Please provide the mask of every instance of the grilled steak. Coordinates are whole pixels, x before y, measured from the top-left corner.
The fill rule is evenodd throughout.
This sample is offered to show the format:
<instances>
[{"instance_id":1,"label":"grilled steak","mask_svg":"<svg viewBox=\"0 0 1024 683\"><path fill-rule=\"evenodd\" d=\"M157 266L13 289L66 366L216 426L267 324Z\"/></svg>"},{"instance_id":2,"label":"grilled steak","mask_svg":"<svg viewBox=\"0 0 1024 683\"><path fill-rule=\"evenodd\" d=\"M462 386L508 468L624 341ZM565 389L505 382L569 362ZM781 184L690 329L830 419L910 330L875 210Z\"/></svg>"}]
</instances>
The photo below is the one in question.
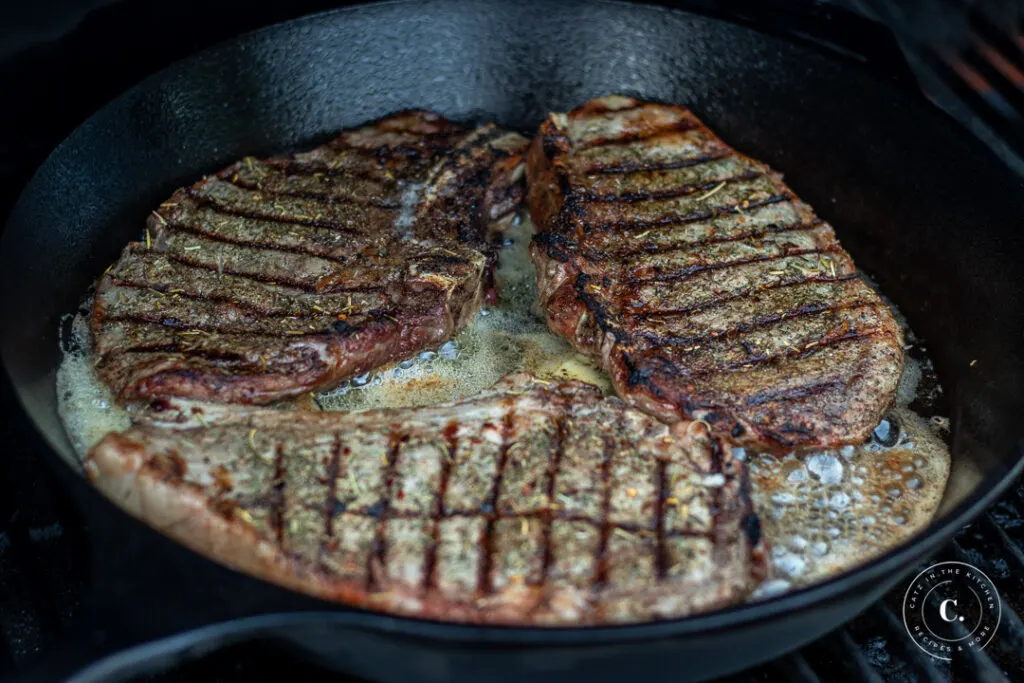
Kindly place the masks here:
<instances>
[{"instance_id":1,"label":"grilled steak","mask_svg":"<svg viewBox=\"0 0 1024 683\"><path fill-rule=\"evenodd\" d=\"M204 418L199 403L176 399L162 400L155 425L141 425L106 437L92 451L85 465L90 476L113 500L184 543L235 568L317 596L376 609L445 620L521 624L579 625L675 617L728 605L746 597L767 572L759 523L752 511L746 470L728 447L711 440L697 422L667 426L579 381L549 383L521 373L470 399L427 407L343 413L319 413L214 404Z\"/></svg>"},{"instance_id":2,"label":"grilled steak","mask_svg":"<svg viewBox=\"0 0 1024 683\"><path fill-rule=\"evenodd\" d=\"M522 195L522 156L527 140L489 124L469 131L427 111L402 113L350 131L309 152L262 160L249 158L176 193L150 216L144 243L131 244L100 281L91 318L101 376L124 402L166 396L262 404L333 385L345 378L444 342L474 315L488 287L495 256L493 235L516 210Z\"/></svg>"},{"instance_id":3,"label":"grilled steak","mask_svg":"<svg viewBox=\"0 0 1024 683\"><path fill-rule=\"evenodd\" d=\"M825 446L864 441L892 399L902 370L902 333L890 310L859 277L852 259L840 246L831 227L817 218L769 168L732 150L686 109L611 96L547 118L529 151L527 166L530 210L538 230L530 251L538 270L540 299L550 328L603 365L622 399L666 421L704 419L716 435L772 447Z\"/></svg>"}]
</instances>

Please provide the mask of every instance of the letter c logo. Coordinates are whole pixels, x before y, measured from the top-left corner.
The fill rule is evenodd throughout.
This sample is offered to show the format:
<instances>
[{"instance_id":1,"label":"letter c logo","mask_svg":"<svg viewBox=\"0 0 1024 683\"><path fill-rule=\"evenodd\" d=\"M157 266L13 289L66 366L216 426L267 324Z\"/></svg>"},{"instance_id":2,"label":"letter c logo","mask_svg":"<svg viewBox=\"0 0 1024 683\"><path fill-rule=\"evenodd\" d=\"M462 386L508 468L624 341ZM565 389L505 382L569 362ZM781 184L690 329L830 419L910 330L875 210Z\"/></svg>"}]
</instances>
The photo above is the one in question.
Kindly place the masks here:
<instances>
[{"instance_id":1,"label":"letter c logo","mask_svg":"<svg viewBox=\"0 0 1024 683\"><path fill-rule=\"evenodd\" d=\"M968 564L955 561L939 562L921 571L910 583L904 595L902 615L907 634L922 651L937 659L951 661L968 650L977 651L988 645L998 632L1001 614L1001 603L996 586L978 569Z\"/></svg>"}]
</instances>

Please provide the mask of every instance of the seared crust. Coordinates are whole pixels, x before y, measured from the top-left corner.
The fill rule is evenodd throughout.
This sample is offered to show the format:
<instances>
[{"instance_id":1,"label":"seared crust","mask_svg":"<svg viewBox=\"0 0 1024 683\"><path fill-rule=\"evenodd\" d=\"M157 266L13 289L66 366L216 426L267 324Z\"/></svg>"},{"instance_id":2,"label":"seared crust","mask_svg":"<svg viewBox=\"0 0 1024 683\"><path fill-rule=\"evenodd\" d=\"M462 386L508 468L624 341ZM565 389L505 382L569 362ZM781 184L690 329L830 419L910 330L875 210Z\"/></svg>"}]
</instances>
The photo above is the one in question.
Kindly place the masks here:
<instances>
[{"instance_id":1,"label":"seared crust","mask_svg":"<svg viewBox=\"0 0 1024 683\"><path fill-rule=\"evenodd\" d=\"M401 113L341 134L313 151L262 160L248 158L177 192L149 217L144 243L130 244L99 282L91 317L100 375L123 403L169 396L246 403L265 403L334 385L345 378L442 343L470 320L491 288L496 235L522 199L522 156L527 140L489 124L469 131L427 111Z\"/></svg>"},{"instance_id":2,"label":"seared crust","mask_svg":"<svg viewBox=\"0 0 1024 683\"><path fill-rule=\"evenodd\" d=\"M864 441L892 400L902 368L902 332L890 310L863 281L829 225L821 221L768 167L733 151L685 108L610 96L547 118L530 148L527 163L529 207L538 231L530 250L538 271L540 300L551 329L604 366L621 398L665 421L704 419L718 436L778 448L829 446Z\"/></svg>"},{"instance_id":3,"label":"seared crust","mask_svg":"<svg viewBox=\"0 0 1024 683\"><path fill-rule=\"evenodd\" d=\"M548 383L520 374L469 400L422 408L341 413L303 413L169 399L147 417L157 423L106 436L92 451L85 465L90 477L107 495L134 514L200 552L244 572L324 598L378 610L451 621L562 626L647 621L720 608L744 599L767 574L764 543L752 508L745 466L697 424L669 427L580 382Z\"/></svg>"}]
</instances>

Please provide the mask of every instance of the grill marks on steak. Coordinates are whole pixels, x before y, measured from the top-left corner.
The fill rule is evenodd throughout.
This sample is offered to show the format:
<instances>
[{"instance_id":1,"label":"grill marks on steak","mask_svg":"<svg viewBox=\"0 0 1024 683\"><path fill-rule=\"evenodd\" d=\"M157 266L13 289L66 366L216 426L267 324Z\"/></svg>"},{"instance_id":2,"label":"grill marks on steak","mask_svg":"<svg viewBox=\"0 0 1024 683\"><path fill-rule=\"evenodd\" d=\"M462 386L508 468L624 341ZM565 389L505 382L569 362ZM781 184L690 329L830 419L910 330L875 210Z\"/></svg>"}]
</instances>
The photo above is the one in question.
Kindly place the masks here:
<instances>
[{"instance_id":1,"label":"grill marks on steak","mask_svg":"<svg viewBox=\"0 0 1024 683\"><path fill-rule=\"evenodd\" d=\"M248 403L265 403L330 386L348 377L441 343L470 320L488 289L495 258L495 238L522 198L522 154L527 140L489 124L469 131L427 111L401 113L339 135L335 140L308 152L262 160L248 158L173 194L148 220L145 243L130 244L98 285L92 319L101 376L124 402L170 396Z\"/></svg>"},{"instance_id":2,"label":"grill marks on steak","mask_svg":"<svg viewBox=\"0 0 1024 683\"><path fill-rule=\"evenodd\" d=\"M733 151L686 109L613 96L592 101L567 114L552 114L542 125L528 155L529 205L538 230L530 251L538 269L540 299L551 329L602 363L622 398L664 420L704 419L716 434L772 446L830 446L864 440L891 401L902 369L902 332L886 305L857 275L856 267L829 227L766 166Z\"/></svg>"},{"instance_id":3,"label":"grill marks on steak","mask_svg":"<svg viewBox=\"0 0 1024 683\"><path fill-rule=\"evenodd\" d=\"M91 478L115 500L181 541L239 569L318 596L406 614L457 621L566 625L630 622L681 616L732 604L747 596L766 573L763 543L751 505L746 472L727 446L720 446L698 425L667 426L580 382L548 383L520 374L469 400L421 408L340 413L302 413L169 399L146 416L155 423L108 436L92 450L86 466Z\"/></svg>"}]
</instances>

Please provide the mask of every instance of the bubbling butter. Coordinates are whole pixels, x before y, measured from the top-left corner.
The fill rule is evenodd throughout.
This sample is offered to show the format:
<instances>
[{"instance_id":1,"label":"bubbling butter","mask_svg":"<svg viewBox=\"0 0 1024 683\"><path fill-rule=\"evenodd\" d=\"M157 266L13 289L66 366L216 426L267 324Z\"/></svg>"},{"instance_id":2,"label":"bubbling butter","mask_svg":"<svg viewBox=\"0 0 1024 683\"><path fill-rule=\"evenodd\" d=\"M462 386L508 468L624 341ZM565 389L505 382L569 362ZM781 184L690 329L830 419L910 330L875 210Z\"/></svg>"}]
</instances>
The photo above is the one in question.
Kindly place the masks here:
<instances>
[{"instance_id":1,"label":"bubbling butter","mask_svg":"<svg viewBox=\"0 0 1024 683\"><path fill-rule=\"evenodd\" d=\"M919 416L910 405L934 406L934 396L922 396L926 383L930 394L939 391L930 363L907 356L893 408L866 444L781 456L738 449L748 463L753 487L753 500L772 548L770 558L774 576L753 597L759 599L826 578L888 551L928 524L941 500L950 471L950 454L943 437L949 419ZM469 396L485 389L510 372L526 370L546 379L579 379L613 393L608 375L550 331L536 309L536 274L527 252L533 225L524 217L509 228L496 273L499 302L482 310L466 328L441 347L352 379L335 389L317 395L315 404L326 411L425 405ZM69 436L80 458L107 432L125 430L131 423L131 414L117 405L95 372L86 312L76 315L63 342L64 358L58 373L59 409ZM909 342L914 338L897 309L888 302L903 325Z\"/></svg>"},{"instance_id":2,"label":"bubbling butter","mask_svg":"<svg viewBox=\"0 0 1024 683\"><path fill-rule=\"evenodd\" d=\"M771 543L771 561L777 581L796 587L813 583L872 559L910 537L929 523L942 497L950 469L949 451L936 427L907 408L898 405L890 411L868 443L781 457L766 453L747 454L753 500L760 517L764 533Z\"/></svg>"},{"instance_id":3,"label":"bubbling butter","mask_svg":"<svg viewBox=\"0 0 1024 683\"><path fill-rule=\"evenodd\" d=\"M527 370L542 378L573 378L595 384L610 393L611 384L606 375L587 358L577 352L565 341L549 332L544 321L533 311L537 293L535 267L529 257L528 247L533 231L531 221L523 218L513 222L508 231L495 274L499 295L496 305L483 309L464 330L436 350L422 352L417 357L352 379L336 389L318 396L318 402L325 410L347 410L424 405L462 398L485 390L511 371Z\"/></svg>"},{"instance_id":4,"label":"bubbling butter","mask_svg":"<svg viewBox=\"0 0 1024 683\"><path fill-rule=\"evenodd\" d=\"M108 433L124 431L131 425L131 415L115 402L110 390L100 379L96 370L87 314L83 311L74 315L62 325L61 346L63 358L57 373L56 383L59 413L72 446L79 458L84 458L90 448Z\"/></svg>"}]
</instances>

